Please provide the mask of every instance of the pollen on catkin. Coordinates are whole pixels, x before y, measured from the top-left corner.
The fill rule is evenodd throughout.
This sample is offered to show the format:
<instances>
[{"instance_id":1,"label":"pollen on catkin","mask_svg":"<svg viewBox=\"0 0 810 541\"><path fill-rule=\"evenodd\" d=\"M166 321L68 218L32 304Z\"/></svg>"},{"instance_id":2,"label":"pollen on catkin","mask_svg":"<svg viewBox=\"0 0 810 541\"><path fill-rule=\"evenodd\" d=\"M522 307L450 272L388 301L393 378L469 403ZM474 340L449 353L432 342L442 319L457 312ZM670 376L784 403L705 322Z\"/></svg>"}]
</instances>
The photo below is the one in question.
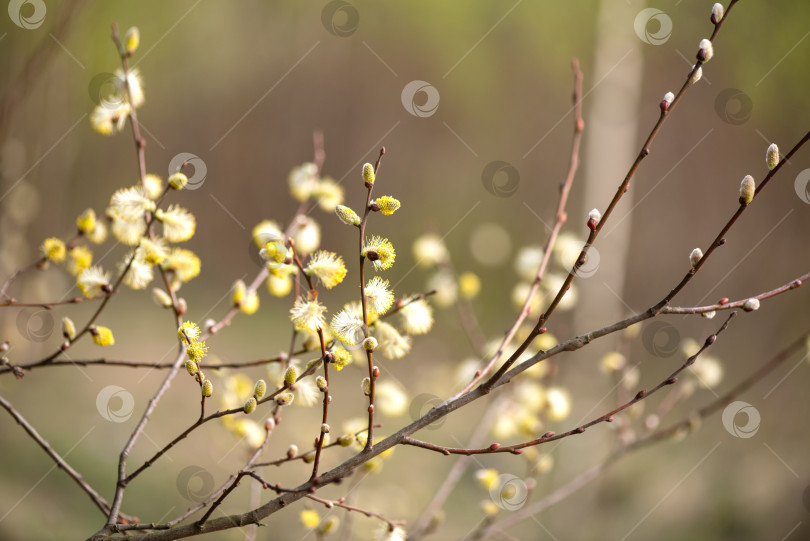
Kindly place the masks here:
<instances>
[{"instance_id":1,"label":"pollen on catkin","mask_svg":"<svg viewBox=\"0 0 810 541\"><path fill-rule=\"evenodd\" d=\"M377 206L382 214L387 216L392 215L395 211L399 209L401 205L400 201L391 196L386 195L376 199L372 203Z\"/></svg>"}]
</instances>

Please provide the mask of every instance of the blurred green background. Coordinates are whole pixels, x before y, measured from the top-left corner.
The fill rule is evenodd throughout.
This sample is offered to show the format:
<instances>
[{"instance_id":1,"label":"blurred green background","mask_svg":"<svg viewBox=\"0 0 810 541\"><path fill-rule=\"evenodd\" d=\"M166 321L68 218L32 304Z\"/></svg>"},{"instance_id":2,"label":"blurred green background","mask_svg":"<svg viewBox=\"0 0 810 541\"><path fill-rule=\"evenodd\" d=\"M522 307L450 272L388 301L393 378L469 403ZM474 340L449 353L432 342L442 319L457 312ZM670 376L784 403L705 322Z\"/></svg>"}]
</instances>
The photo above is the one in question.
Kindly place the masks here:
<instances>
[{"instance_id":1,"label":"blurred green background","mask_svg":"<svg viewBox=\"0 0 810 541\"><path fill-rule=\"evenodd\" d=\"M510 297L516 278L512 263L520 246L545 243L570 154L572 57L579 58L585 78L585 136L564 230L584 239L588 209L605 207L657 118L663 93L681 88L701 38L711 35L710 2L366 2L183 2L49 2L41 26L27 30L0 16L2 119L0 126L0 279L34 259L44 237L73 235L75 217L88 206L101 213L113 191L138 180L130 128L113 137L98 136L89 125L93 77L119 68L109 25L140 27L141 45L133 60L143 76L146 102L138 111L146 136L147 171L166 177L170 160L181 151L199 155L208 169L203 187L170 196L197 216L197 235L186 244L203 259L202 275L181 289L193 321L225 314L233 280L256 276L250 228L265 218L286 224L296 210L285 182L290 168L312 159L313 131L323 131L326 155L323 172L345 185L347 205L362 207L361 165L387 146L375 193L395 195L404 207L389 219L375 216L369 231L389 237L397 249L397 263L386 275L401 294L424 291L428 272L415 269L410 243L427 230L444 236L457 270L478 273L484 288L472 305L488 340L499 338L516 316ZM688 270L687 255L696 246L706 248L736 207L740 178L765 176L764 149L773 141L785 152L810 128L806 70L810 62L810 4L743 2L734 8L715 45L715 57L666 123L612 219L623 226L597 243L605 272L577 282L580 306L554 316L548 329L562 340L645 309L665 295ZM684 441L663 444L633 455L571 498L508 531L519 539L799 539L808 534L808 365L796 357L742 396L762 414L759 432L751 439L733 438L714 415ZM0 377L0 391L103 496L111 498L118 453L164 374L130 369L62 367L32 371L22 381ZM807 148L793 158L729 233L726 244L673 304L684 306L750 296L788 282L810 269L806 238L810 209L793 184L810 165ZM7 414L0 415L0 536L4 539L79 539L99 529L103 517ZM713 391L701 390L676 407L664 426L723 393L809 326L807 294L801 289L763 303L759 312L740 315L711 351L724 364L725 380ZM202 466L218 484L243 463L248 447L214 422L181 443L127 490L123 510L146 521L167 521L190 506L175 485L187 465ZM358 488L355 503L411 523L428 503L453 460L412 448L401 448ZM70 357L169 361L176 346L173 320L142 292L123 291L99 320L114 329L117 345L104 350L80 343ZM404 360L379 362L411 394L450 395L458 362L473 355L453 309L437 309L435 327ZM261 287L262 307L254 316L242 316L209 343L215 356L234 363L275 355L289 347L288 299L272 299ZM599 359L617 340L610 336L574 354L558 356L559 382L571 390L574 408L568 420L548 426L559 432L610 408L613 382L599 371ZM198 416L197 386L181 374L158 409L128 461L132 470ZM463 538L482 517L479 504L488 497L471 476L481 466L525 476L525 460L501 455L483 459L469 470L451 497L437 539ZM555 469L539 478L533 498L540 498L607 456L616 434L599 426L553 447ZM331 313L357 292L356 235L317 209L311 214L323 227L322 247L343 254L350 270L346 284L324 297ZM0 340L10 340L13 363L39 359L59 345L58 331L43 341L30 340L17 308L1 308ZM264 456L281 457L290 441L308 446L321 413L295 407L286 413ZM69 292L73 279L58 268L25 277L10 292L20 300L51 300ZM486 404L479 402L451 416L439 430L416 436L455 447L467 441ZM97 393L110 383L124 387L135 397L135 414L124 424L105 422L94 407ZM360 368L340 373L334 393L338 420L364 413ZM661 360L636 340L629 359L641 369L640 389L654 385L678 365L680 355ZM402 90L414 79L430 83L439 97L437 109L420 118L403 107ZM306 538L297 516L303 503L268 519L256 539ZM702 340L720 325L720 318L664 316L680 338ZM486 164L504 160L518 171L516 190L504 188L504 178L481 179ZM266 469L266 478L290 487L306 479L308 469ZM228 513L247 509L247 482L221 508ZM633 21L648 6L663 11L638 34ZM95 257L109 269L126 252L120 245ZM376 521L354 517L355 538L367 538ZM57 311L82 323L93 307L82 305ZM383 420L385 435L410 421L408 414ZM354 481L323 490L328 498L347 494ZM242 540L244 532L230 531L205 538ZM338 464L340 451L324 459L326 468Z\"/></svg>"}]
</instances>

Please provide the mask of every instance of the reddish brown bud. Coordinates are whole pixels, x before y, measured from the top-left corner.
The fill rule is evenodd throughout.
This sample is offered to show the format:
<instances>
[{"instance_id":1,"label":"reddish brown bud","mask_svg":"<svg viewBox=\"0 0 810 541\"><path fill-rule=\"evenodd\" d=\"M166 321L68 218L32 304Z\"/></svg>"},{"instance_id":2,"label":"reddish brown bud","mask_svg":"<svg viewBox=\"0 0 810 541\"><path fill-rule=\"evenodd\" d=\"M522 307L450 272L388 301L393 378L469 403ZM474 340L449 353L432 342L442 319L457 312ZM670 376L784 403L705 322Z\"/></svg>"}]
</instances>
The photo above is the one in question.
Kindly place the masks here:
<instances>
[{"instance_id":1,"label":"reddish brown bud","mask_svg":"<svg viewBox=\"0 0 810 541\"><path fill-rule=\"evenodd\" d=\"M497 443L493 443L489 446L489 450L491 451L494 451L500 448L500 444L496 442Z\"/></svg>"}]
</instances>

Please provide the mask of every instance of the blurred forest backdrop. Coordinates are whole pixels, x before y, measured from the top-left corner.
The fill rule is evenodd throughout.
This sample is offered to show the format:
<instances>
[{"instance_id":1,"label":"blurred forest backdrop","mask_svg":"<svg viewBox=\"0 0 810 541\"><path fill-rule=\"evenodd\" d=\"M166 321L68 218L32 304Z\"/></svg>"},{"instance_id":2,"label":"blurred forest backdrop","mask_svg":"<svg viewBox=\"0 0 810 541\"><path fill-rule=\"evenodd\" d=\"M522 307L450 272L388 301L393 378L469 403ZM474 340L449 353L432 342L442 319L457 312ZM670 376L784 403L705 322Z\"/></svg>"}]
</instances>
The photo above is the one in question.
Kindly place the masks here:
<instances>
[{"instance_id":1,"label":"blurred forest backdrop","mask_svg":"<svg viewBox=\"0 0 810 541\"><path fill-rule=\"evenodd\" d=\"M173 196L198 217L197 235L187 244L203 259L202 275L182 288L193 321L226 312L232 281L258 272L249 230L264 218L286 223L296 210L285 182L290 168L312 159L313 131L323 131L327 156L323 171L345 185L347 205L361 207L360 167L386 145L377 191L399 197L404 207L390 219L374 219L373 232L388 236L398 249L397 265L387 275L400 293L425 291L426 271L412 268L411 241L428 230L444 236L457 270L477 272L484 286L473 306L488 339L499 338L513 319L514 256L522 245L544 244L568 161L571 136L572 57L578 57L585 76L583 164L574 183L565 230L584 239L588 210L601 208L616 188L656 119L664 92L678 92L693 62L699 40L711 35L710 2L428 2L354 1L325 25L324 2L149 2L46 2L47 13L40 27L26 30L0 16L0 90L4 95L0 142L0 279L34 258L44 237L73 235L75 217L88 206L102 212L115 188L136 183L137 171L130 130L109 139L92 131L89 119L92 78L120 67L109 26L139 26L142 44L134 59L143 77L146 102L138 111L147 139L147 169L166 178L169 161L181 151L199 155L208 169L203 187ZM763 177L765 149L772 141L787 151L809 128L810 3L744 1L737 5L721 33L701 81L685 94L612 218L624 225L598 247L602 263L621 270L578 280L579 308L556 316L549 330L562 340L645 309L665 295L686 271L691 248L706 247L736 206L742 176ZM759 432L750 440L731 437L716 414L683 442L663 444L634 455L574 496L509 532L520 539L799 539L809 531L808 365L797 358L743 395L762 414ZM111 496L118 452L163 374L125 369L68 367L33 371L22 380L0 378L0 390L105 497ZM810 205L797 195L793 182L810 164L810 150L803 148L731 231L724 246L674 304L684 306L747 297L786 283L810 269ZM101 527L101 515L6 414L0 416L0 536L4 539L79 539ZM724 364L725 380L713 391L701 390L675 409L681 415L721 394L808 326L808 293L802 288L768 301L757 311L737 318L711 351ZM150 521L176 515L189 505L174 485L178 473L188 463L200 464L218 481L230 474L246 453L245 446L218 424L190 437L128 490L123 511ZM357 501L394 519L412 520L422 512L451 461L416 448L398 449L379 474L364 480ZM453 309L436 310L437 324L406 359L381 364L411 392L448 396L458 363L472 354ZM177 343L171 318L142 293L125 290L112 302L103 320L116 331L116 345L105 355L144 361L168 360ZM278 354L289 345L288 299L271 299L262 287L262 308L255 316L243 316L209 343L216 357L235 362ZM600 355L616 346L612 336L576 353L558 357L559 381L573 391L571 418L548 429L560 430L612 404L611 381L598 370ZM197 414L199 389L178 378L133 453L135 465L191 422ZM614 434L603 426L553 447L555 466L538 484L538 497L606 457ZM469 473L451 498L439 538L460 538L475 524L485 495ZM44 342L27 341L17 326L17 309L0 310L0 339L12 340L14 362L37 359L59 344L59 332ZM108 384L122 385L136 397L135 415L126 424L106 423L97 413L94 397ZM309 443L320 412L288 411L265 456L282 456L288 442ZM21 300L54 299L72 287L71 277L55 267L19 283L13 295ZM325 248L344 254L351 284L356 280L356 234L317 210ZM466 441L485 405L477 403L453 415L426 438L451 445ZM634 18L646 6L663 10L673 26L661 44L646 43L634 30ZM659 381L682 357L658 358L636 340L629 361L641 364L641 387ZM413 80L426 81L438 92L438 108L422 118L403 107L402 89ZM514 166L518 180L513 193L487 191L481 172L496 159ZM364 412L357 370L338 383L339 415L349 417ZM273 515L257 539L304 538L296 511ZM720 324L698 317L664 316L681 338L702 340ZM512 456L494 456L479 462L521 476L525 466ZM248 490L244 487L223 507L229 512L246 510ZM346 285L329 297L330 313L356 292ZM386 435L411 420L407 414L383 420ZM97 358L100 349L80 343L73 358ZM276 479L288 486L306 477L303 468ZM361 516L354 525L360 539L374 524ZM68 309L77 321L91 313L88 303ZM230 531L211 538L242 540L244 532ZM124 251L121 247L101 263L111 267ZM591 127L602 123L608 136L595 139ZM612 156L611 164L587 160L600 155ZM624 81L610 76L632 66ZM647 32L662 36L653 20ZM25 72L32 54L40 59Z\"/></svg>"}]
</instances>

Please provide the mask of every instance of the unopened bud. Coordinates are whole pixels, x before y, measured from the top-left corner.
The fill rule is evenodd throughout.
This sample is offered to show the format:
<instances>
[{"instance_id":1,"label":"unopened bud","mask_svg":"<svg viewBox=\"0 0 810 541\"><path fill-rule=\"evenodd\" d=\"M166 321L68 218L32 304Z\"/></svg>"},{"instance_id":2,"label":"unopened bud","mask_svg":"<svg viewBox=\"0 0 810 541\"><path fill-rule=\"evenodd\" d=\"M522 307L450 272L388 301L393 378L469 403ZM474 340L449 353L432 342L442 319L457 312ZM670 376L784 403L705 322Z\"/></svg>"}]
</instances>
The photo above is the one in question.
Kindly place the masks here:
<instances>
[{"instance_id":1,"label":"unopened bud","mask_svg":"<svg viewBox=\"0 0 810 541\"><path fill-rule=\"evenodd\" d=\"M780 159L779 150L776 144L771 144L768 148L766 154L766 163L769 170L773 170L778 164Z\"/></svg>"},{"instance_id":2,"label":"unopened bud","mask_svg":"<svg viewBox=\"0 0 810 541\"><path fill-rule=\"evenodd\" d=\"M133 54L138 47L139 43L139 31L137 27L130 27L125 35L124 46L125 52L129 55Z\"/></svg>"},{"instance_id":3,"label":"unopened bud","mask_svg":"<svg viewBox=\"0 0 810 541\"><path fill-rule=\"evenodd\" d=\"M257 400L262 398L266 392L266 383L262 378L256 381L254 386L253 395Z\"/></svg>"},{"instance_id":4,"label":"unopened bud","mask_svg":"<svg viewBox=\"0 0 810 541\"><path fill-rule=\"evenodd\" d=\"M701 313L701 316L707 319L712 319L715 317L716 313L716 311L708 311L710 312L705 312Z\"/></svg>"},{"instance_id":5,"label":"unopened bud","mask_svg":"<svg viewBox=\"0 0 810 541\"><path fill-rule=\"evenodd\" d=\"M362 380L361 384L361 388L363 392L366 396L370 395L371 391L371 387L370 378L366 377Z\"/></svg>"},{"instance_id":6,"label":"unopened bud","mask_svg":"<svg viewBox=\"0 0 810 541\"><path fill-rule=\"evenodd\" d=\"M297 379L297 371L295 367L291 365L287 369L284 376L284 383L289 386L293 385Z\"/></svg>"},{"instance_id":7,"label":"unopened bud","mask_svg":"<svg viewBox=\"0 0 810 541\"><path fill-rule=\"evenodd\" d=\"M249 397L244 404L243 409L246 414L249 414L256 410L257 405L257 402L255 398L253 397Z\"/></svg>"},{"instance_id":8,"label":"unopened bud","mask_svg":"<svg viewBox=\"0 0 810 541\"><path fill-rule=\"evenodd\" d=\"M696 70L691 74L690 79L690 83L693 84L699 81L702 77L702 67L698 66Z\"/></svg>"},{"instance_id":9,"label":"unopened bud","mask_svg":"<svg viewBox=\"0 0 810 541\"><path fill-rule=\"evenodd\" d=\"M169 294L162 289L158 288L153 288L152 293L152 297L155 303L164 308L168 308L173 305L172 300Z\"/></svg>"},{"instance_id":10,"label":"unopened bud","mask_svg":"<svg viewBox=\"0 0 810 541\"><path fill-rule=\"evenodd\" d=\"M595 208L590 211L588 220L587 225L590 230L595 230L599 223L601 219L601 214L598 209Z\"/></svg>"},{"instance_id":11,"label":"unopened bud","mask_svg":"<svg viewBox=\"0 0 810 541\"><path fill-rule=\"evenodd\" d=\"M744 205L748 205L753 199L755 194L755 181L751 175L746 175L741 182L740 189L740 196L739 200L740 204Z\"/></svg>"},{"instance_id":12,"label":"unopened bud","mask_svg":"<svg viewBox=\"0 0 810 541\"><path fill-rule=\"evenodd\" d=\"M376 348L378 344L377 339L373 337L369 337L365 339L364 340L362 344L365 350L368 351L374 351Z\"/></svg>"},{"instance_id":13,"label":"unopened bud","mask_svg":"<svg viewBox=\"0 0 810 541\"><path fill-rule=\"evenodd\" d=\"M298 454L298 448L295 444L291 444L288 448L286 455L288 458L292 458Z\"/></svg>"},{"instance_id":14,"label":"unopened bud","mask_svg":"<svg viewBox=\"0 0 810 541\"><path fill-rule=\"evenodd\" d=\"M338 217L343 223L348 225L359 226L361 222L361 218L359 216L355 211L348 207L343 205L336 205L335 212Z\"/></svg>"},{"instance_id":15,"label":"unopened bud","mask_svg":"<svg viewBox=\"0 0 810 541\"><path fill-rule=\"evenodd\" d=\"M755 298L750 298L744 303L743 308L744 311L749 312L755 311L759 309L760 303L759 299Z\"/></svg>"},{"instance_id":16,"label":"unopened bud","mask_svg":"<svg viewBox=\"0 0 810 541\"><path fill-rule=\"evenodd\" d=\"M362 175L365 183L369 185L373 185L375 178L375 173L373 165L369 163L365 163L362 170Z\"/></svg>"},{"instance_id":17,"label":"unopened bud","mask_svg":"<svg viewBox=\"0 0 810 541\"><path fill-rule=\"evenodd\" d=\"M690 254L689 258L692 268L696 267L698 263L702 258L703 254L700 248L695 248Z\"/></svg>"},{"instance_id":18,"label":"unopened bud","mask_svg":"<svg viewBox=\"0 0 810 541\"><path fill-rule=\"evenodd\" d=\"M74 322L68 317L62 317L62 329L64 337L71 341L75 338L76 334L76 330Z\"/></svg>"},{"instance_id":19,"label":"unopened bud","mask_svg":"<svg viewBox=\"0 0 810 541\"><path fill-rule=\"evenodd\" d=\"M330 427L327 423L323 423L321 426L321 433L323 433L325 434L330 432Z\"/></svg>"},{"instance_id":20,"label":"unopened bud","mask_svg":"<svg viewBox=\"0 0 810 541\"><path fill-rule=\"evenodd\" d=\"M286 406L292 404L294 398L294 394L290 392L285 392L287 393L282 393L276 396L276 404L280 406Z\"/></svg>"},{"instance_id":21,"label":"unopened bud","mask_svg":"<svg viewBox=\"0 0 810 541\"><path fill-rule=\"evenodd\" d=\"M192 360L188 359L190 360L186 360L185 365L186 369L190 375L194 375L198 373L199 368L196 362Z\"/></svg>"},{"instance_id":22,"label":"unopened bud","mask_svg":"<svg viewBox=\"0 0 810 541\"><path fill-rule=\"evenodd\" d=\"M326 380L325 377L321 376L317 376L316 380L316 384L319 390L323 392L326 391L328 385Z\"/></svg>"},{"instance_id":23,"label":"unopened bud","mask_svg":"<svg viewBox=\"0 0 810 541\"><path fill-rule=\"evenodd\" d=\"M210 397L212 395L213 391L213 386L211 381L207 379L203 381L203 382L201 390L202 392L202 396L206 397Z\"/></svg>"},{"instance_id":24,"label":"unopened bud","mask_svg":"<svg viewBox=\"0 0 810 541\"><path fill-rule=\"evenodd\" d=\"M667 111L669 107L672 103L674 99L674 94L671 92L667 92L664 96L664 97L660 104L660 107L662 111Z\"/></svg>"},{"instance_id":25,"label":"unopened bud","mask_svg":"<svg viewBox=\"0 0 810 541\"><path fill-rule=\"evenodd\" d=\"M304 463L313 463L316 457L316 451L313 450L304 455L303 458Z\"/></svg>"},{"instance_id":26,"label":"unopened bud","mask_svg":"<svg viewBox=\"0 0 810 541\"><path fill-rule=\"evenodd\" d=\"M697 54L697 59L703 62L708 62L712 58L713 54L713 46L712 42L708 39L702 39L699 45L699 50Z\"/></svg>"},{"instance_id":27,"label":"unopened bud","mask_svg":"<svg viewBox=\"0 0 810 541\"><path fill-rule=\"evenodd\" d=\"M711 22L716 25L721 21L723 17L724 11L723 5L719 3L715 3L712 7L711 14Z\"/></svg>"},{"instance_id":28,"label":"unopened bud","mask_svg":"<svg viewBox=\"0 0 810 541\"><path fill-rule=\"evenodd\" d=\"M177 172L169 177L168 181L171 187L176 190L181 190L185 187L188 182L188 179L186 175L180 172Z\"/></svg>"},{"instance_id":29,"label":"unopened bud","mask_svg":"<svg viewBox=\"0 0 810 541\"><path fill-rule=\"evenodd\" d=\"M338 444L343 447L347 447L353 443L355 439L353 434L346 434L342 435L338 438Z\"/></svg>"}]
</instances>

